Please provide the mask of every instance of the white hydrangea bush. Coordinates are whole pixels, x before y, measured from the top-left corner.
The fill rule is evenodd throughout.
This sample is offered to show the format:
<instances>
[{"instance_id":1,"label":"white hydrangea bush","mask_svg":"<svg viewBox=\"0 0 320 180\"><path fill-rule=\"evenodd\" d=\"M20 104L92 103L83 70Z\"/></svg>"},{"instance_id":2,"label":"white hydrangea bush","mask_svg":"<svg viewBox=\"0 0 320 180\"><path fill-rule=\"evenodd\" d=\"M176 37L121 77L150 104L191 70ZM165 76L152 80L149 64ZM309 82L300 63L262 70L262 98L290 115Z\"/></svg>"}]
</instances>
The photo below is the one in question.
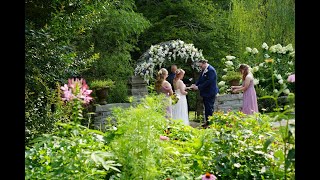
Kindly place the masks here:
<instances>
[{"instance_id":1,"label":"white hydrangea bush","mask_svg":"<svg viewBox=\"0 0 320 180\"><path fill-rule=\"evenodd\" d=\"M285 46L280 44L271 45L271 46L264 42L261 46L260 50L254 47L246 47L244 52L245 56L240 59L234 56L229 55L222 59L225 63L225 67L222 71L226 72L238 67L238 65L243 64L249 65L249 70L253 73L254 77L254 82L257 92L257 94L262 96L268 94L273 93L277 95L284 94L282 95L287 95L293 91L294 87L291 82L289 85L286 80L288 76L295 73L295 50L292 44L289 44ZM226 84L223 80L223 75L222 80L218 84L220 90L220 94L230 93Z\"/></svg>"}]
</instances>

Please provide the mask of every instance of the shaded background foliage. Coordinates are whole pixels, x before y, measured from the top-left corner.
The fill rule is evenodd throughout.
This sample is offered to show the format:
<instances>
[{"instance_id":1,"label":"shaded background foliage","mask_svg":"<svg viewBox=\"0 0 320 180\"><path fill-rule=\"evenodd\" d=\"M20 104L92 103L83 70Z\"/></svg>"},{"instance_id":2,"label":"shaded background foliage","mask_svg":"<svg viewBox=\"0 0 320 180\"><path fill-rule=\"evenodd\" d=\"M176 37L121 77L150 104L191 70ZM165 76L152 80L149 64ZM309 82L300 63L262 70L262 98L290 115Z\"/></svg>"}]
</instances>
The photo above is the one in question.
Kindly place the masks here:
<instances>
[{"instance_id":1,"label":"shaded background foliage","mask_svg":"<svg viewBox=\"0 0 320 180\"><path fill-rule=\"evenodd\" d=\"M32 2L26 0L26 71L25 75L26 81L26 94L28 94L26 101L26 112L30 112L26 118L26 139L31 138L42 133L50 131L50 127L42 128L34 128L36 124L47 124L50 118L46 107L50 105L49 94L55 88L54 84L57 80L64 84L69 77L84 77L89 81L96 78L110 78L116 81L116 90L112 96L114 101L124 101L126 93L127 76L134 71L130 69L130 57L129 52L133 49L137 36L149 22L140 15L132 10L134 5L133 1L42 1ZM119 69L117 65L121 65Z\"/></svg>"},{"instance_id":2,"label":"shaded background foliage","mask_svg":"<svg viewBox=\"0 0 320 180\"><path fill-rule=\"evenodd\" d=\"M92 80L109 78L115 81L115 87L109 94L107 101L111 103L127 101L127 80L132 74L137 60L151 45L174 39L179 39L185 42L194 44L196 48L203 50L204 57L217 69L219 82L222 73L223 65L220 59L230 54L242 58L246 46L253 47L259 47L264 41L268 44L294 44L295 10L295 4L294 0L279 1L275 0L220 0L216 1L204 0L134 0L118 1L110 0L104 1L100 0L96 1L70 0L66 1L56 0L41 0L35 1L25 0L25 7L26 18L25 33L26 40L25 44L26 60L25 66L26 118L26 139L30 138L49 131L51 122L57 121L51 113L53 100L50 95L56 87L56 82L65 83L69 77L84 77L88 83ZM192 74L191 68L178 63L178 65L186 70L186 75ZM36 124L42 124L41 128Z\"/></svg>"}]
</instances>

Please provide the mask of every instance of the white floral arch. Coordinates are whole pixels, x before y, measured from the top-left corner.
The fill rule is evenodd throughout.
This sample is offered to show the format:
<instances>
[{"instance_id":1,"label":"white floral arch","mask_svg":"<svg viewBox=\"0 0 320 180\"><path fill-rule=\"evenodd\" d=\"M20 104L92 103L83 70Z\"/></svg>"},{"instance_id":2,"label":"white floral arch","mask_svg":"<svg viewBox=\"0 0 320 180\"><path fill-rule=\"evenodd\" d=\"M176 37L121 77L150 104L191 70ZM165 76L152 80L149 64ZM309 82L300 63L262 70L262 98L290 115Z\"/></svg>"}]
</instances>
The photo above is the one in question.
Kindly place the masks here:
<instances>
[{"instance_id":1,"label":"white floral arch","mask_svg":"<svg viewBox=\"0 0 320 180\"><path fill-rule=\"evenodd\" d=\"M159 68L166 65L166 61L179 61L177 60L184 61L186 64L188 60L192 62L191 65L192 68L200 71L199 67L195 65L199 60L204 59L201 48L200 50L196 49L193 44L188 44L178 39L160 43L156 45L152 45L144 54L142 54L138 60L138 63L135 69L135 75L138 75L144 79L149 84L149 79L153 77L154 73L154 68Z\"/></svg>"}]
</instances>

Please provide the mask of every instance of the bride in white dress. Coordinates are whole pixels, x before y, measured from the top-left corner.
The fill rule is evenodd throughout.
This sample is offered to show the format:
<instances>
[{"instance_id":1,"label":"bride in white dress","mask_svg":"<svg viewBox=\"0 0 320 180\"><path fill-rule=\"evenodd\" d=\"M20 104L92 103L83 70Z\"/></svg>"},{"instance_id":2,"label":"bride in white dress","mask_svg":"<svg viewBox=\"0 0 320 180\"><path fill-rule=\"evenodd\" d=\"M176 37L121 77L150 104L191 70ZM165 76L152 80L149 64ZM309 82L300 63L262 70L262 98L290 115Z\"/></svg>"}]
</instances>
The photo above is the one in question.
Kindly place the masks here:
<instances>
[{"instance_id":1,"label":"bride in white dress","mask_svg":"<svg viewBox=\"0 0 320 180\"><path fill-rule=\"evenodd\" d=\"M175 90L175 92L180 98L176 104L172 106L172 118L175 119L179 119L183 120L184 124L189 125L188 112L188 107L186 95L189 93L186 90L187 88L185 84L184 84L182 80L184 76L185 72L183 69L178 69L177 68L175 77L173 81L173 85Z\"/></svg>"}]
</instances>

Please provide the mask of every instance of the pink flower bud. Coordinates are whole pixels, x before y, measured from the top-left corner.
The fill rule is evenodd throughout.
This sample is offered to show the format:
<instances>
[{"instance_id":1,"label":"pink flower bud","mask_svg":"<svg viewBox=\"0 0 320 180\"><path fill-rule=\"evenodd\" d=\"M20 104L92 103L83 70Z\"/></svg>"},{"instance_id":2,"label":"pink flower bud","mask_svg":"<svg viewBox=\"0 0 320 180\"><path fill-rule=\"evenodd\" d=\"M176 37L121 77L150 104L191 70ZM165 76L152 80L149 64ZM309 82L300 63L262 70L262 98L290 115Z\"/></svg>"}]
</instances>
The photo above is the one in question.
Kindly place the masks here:
<instances>
[{"instance_id":1,"label":"pink flower bud","mask_svg":"<svg viewBox=\"0 0 320 180\"><path fill-rule=\"evenodd\" d=\"M289 75L287 81L289 82L293 82L291 83L295 82L295 74L291 74L290 77Z\"/></svg>"},{"instance_id":2,"label":"pink flower bud","mask_svg":"<svg viewBox=\"0 0 320 180\"><path fill-rule=\"evenodd\" d=\"M163 140L169 140L169 138L165 136L160 135L160 139Z\"/></svg>"}]
</instances>

